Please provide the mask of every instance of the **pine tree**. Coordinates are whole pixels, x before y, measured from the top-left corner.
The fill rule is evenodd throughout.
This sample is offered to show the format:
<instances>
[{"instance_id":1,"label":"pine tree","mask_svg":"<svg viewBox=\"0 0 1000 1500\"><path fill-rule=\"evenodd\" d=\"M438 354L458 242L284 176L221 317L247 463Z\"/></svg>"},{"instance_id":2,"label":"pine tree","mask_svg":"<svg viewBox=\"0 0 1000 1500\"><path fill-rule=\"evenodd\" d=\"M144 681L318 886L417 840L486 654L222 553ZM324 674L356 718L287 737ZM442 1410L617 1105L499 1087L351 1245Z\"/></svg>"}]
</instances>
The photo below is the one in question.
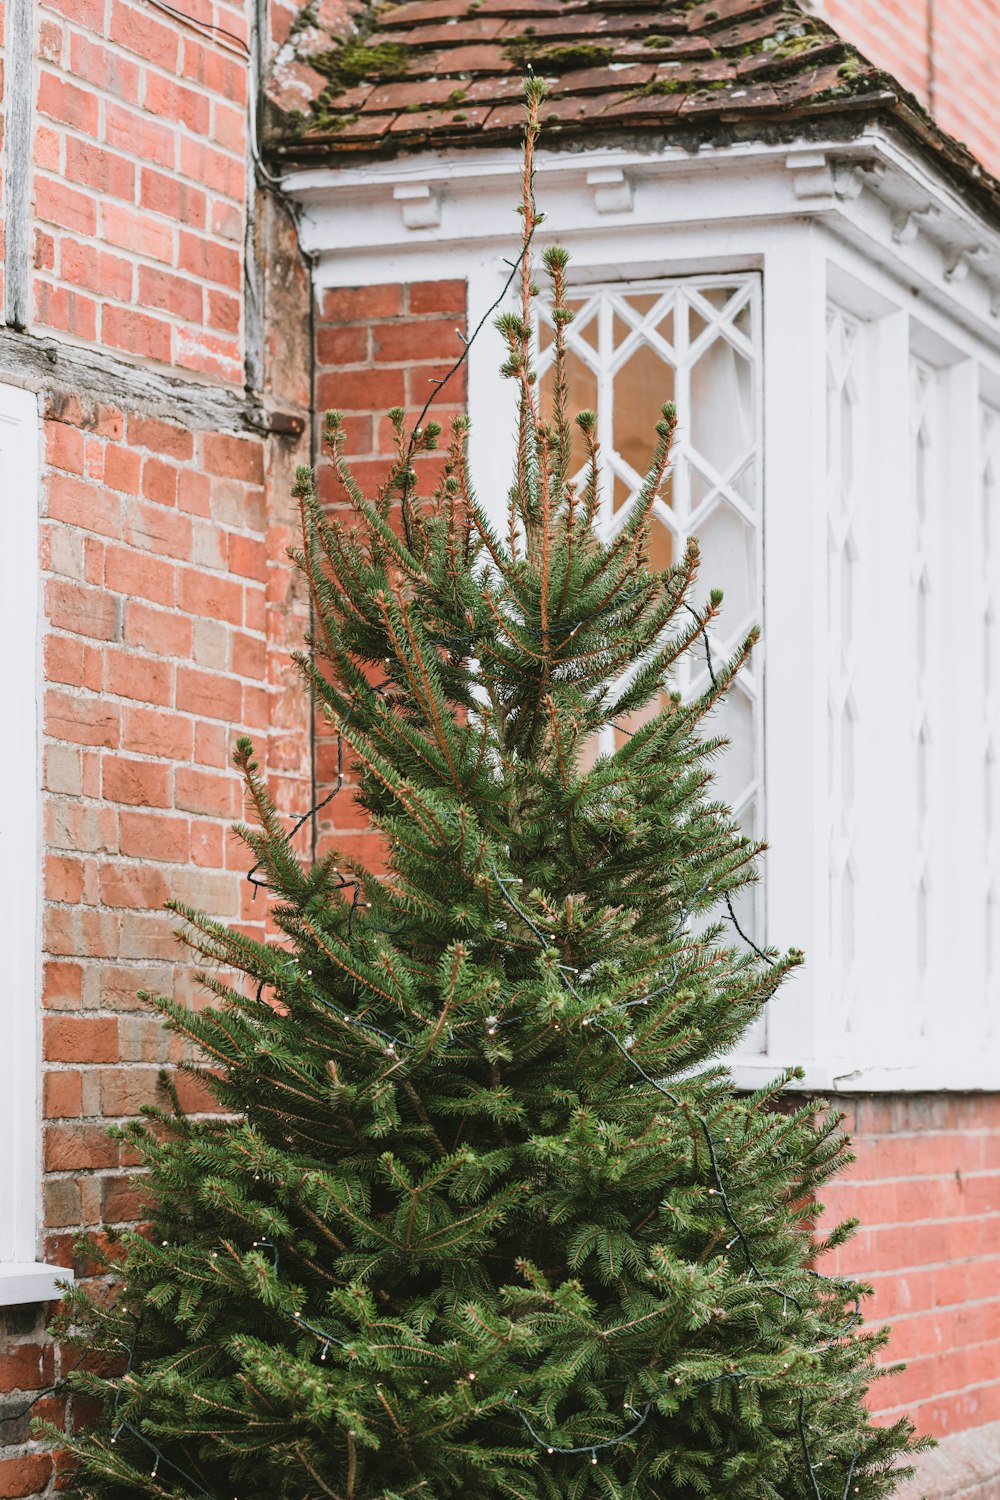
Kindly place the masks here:
<instances>
[{"instance_id":1,"label":"pine tree","mask_svg":"<svg viewBox=\"0 0 1000 1500\"><path fill-rule=\"evenodd\" d=\"M755 645L753 634L691 702L669 688L677 661L703 645L722 598L692 605L697 546L664 573L646 565L650 507L666 477L676 413L664 406L642 492L613 542L594 536L599 477L593 412L574 418L590 476L574 487L565 371L566 253L545 251L556 346L552 420L541 420L532 363L533 160L541 89L529 82L519 310L497 318L521 401L508 531L498 536L471 490L466 420L455 421L437 493L418 501L413 456L435 448L435 424L408 433L396 411L397 461L376 499L363 495L345 466L339 414L326 415L326 445L355 512L348 526L323 514L309 469L297 477L304 540L297 558L312 594L316 632L299 665L357 771L359 800L386 841L386 874L346 868L336 854L303 864L245 740L236 755L255 817L241 832L267 885L281 942L268 944L178 907L215 1006L199 1010L147 996L174 1033L196 1046L221 1115L196 1121L169 1107L120 1132L147 1168L152 1233L125 1234L107 1257L105 1286L71 1292L61 1318L105 1371L80 1366L71 1384L100 1403L101 1419L69 1442L83 1495L366 1500L467 1495L532 1500L727 1496L734 1500L870 1500L893 1493L912 1429L871 1425L863 1403L883 1337L860 1330L860 1286L821 1276L815 1263L854 1226L817 1237L818 1193L849 1157L838 1119L815 1100L788 1104L786 1075L751 1097L737 1094L721 1062L800 958L736 940L730 902L756 878L759 852L712 793L712 711ZM598 730L634 715L614 753L593 754Z\"/></svg>"}]
</instances>

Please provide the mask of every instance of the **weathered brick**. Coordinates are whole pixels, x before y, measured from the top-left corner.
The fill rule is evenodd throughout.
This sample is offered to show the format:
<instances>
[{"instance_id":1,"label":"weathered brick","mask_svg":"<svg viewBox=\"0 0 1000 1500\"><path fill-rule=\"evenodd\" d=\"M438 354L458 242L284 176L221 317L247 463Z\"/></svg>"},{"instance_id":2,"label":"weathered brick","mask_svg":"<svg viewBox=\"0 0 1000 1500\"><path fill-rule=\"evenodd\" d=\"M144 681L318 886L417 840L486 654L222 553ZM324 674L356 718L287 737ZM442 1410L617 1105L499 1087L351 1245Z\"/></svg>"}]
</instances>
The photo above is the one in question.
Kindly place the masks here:
<instances>
[{"instance_id":1,"label":"weathered brick","mask_svg":"<svg viewBox=\"0 0 1000 1500\"><path fill-rule=\"evenodd\" d=\"M171 779L169 768L162 763L119 756L105 755L102 759L102 794L107 801L133 806L166 807L170 805Z\"/></svg>"},{"instance_id":2,"label":"weathered brick","mask_svg":"<svg viewBox=\"0 0 1000 1500\"><path fill-rule=\"evenodd\" d=\"M118 1054L118 1022L115 1018L64 1016L47 1015L44 1019L44 1055L47 1060L57 1062L84 1062L89 1064L116 1061Z\"/></svg>"}]
</instances>

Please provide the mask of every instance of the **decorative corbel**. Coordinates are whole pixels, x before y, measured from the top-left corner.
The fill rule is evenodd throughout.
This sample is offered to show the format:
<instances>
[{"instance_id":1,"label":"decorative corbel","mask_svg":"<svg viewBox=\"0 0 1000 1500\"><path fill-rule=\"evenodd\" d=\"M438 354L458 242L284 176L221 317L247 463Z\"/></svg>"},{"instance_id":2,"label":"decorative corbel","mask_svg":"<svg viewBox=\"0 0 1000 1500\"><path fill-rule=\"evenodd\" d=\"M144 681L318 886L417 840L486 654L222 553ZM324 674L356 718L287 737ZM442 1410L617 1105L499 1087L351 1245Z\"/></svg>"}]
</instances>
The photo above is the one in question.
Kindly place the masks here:
<instances>
[{"instance_id":1,"label":"decorative corbel","mask_svg":"<svg viewBox=\"0 0 1000 1500\"><path fill-rule=\"evenodd\" d=\"M824 152L813 150L797 150L789 153L786 159L786 167L793 175L793 190L796 198L807 199L833 196L835 189L834 176Z\"/></svg>"},{"instance_id":2,"label":"decorative corbel","mask_svg":"<svg viewBox=\"0 0 1000 1500\"><path fill-rule=\"evenodd\" d=\"M439 193L426 184L397 184L393 190L394 201L399 204L404 225L411 230L436 227L441 223L441 206Z\"/></svg>"},{"instance_id":3,"label":"decorative corbel","mask_svg":"<svg viewBox=\"0 0 1000 1500\"><path fill-rule=\"evenodd\" d=\"M944 280L950 284L958 284L966 280L974 262L989 258L989 251L985 246L978 244L960 252L944 272Z\"/></svg>"},{"instance_id":4,"label":"decorative corbel","mask_svg":"<svg viewBox=\"0 0 1000 1500\"><path fill-rule=\"evenodd\" d=\"M622 169L610 167L588 170L586 178L587 185L593 190L595 208L599 214L628 212L633 209L634 203L632 183Z\"/></svg>"},{"instance_id":5,"label":"decorative corbel","mask_svg":"<svg viewBox=\"0 0 1000 1500\"><path fill-rule=\"evenodd\" d=\"M918 208L908 208L892 216L892 236L897 245L912 245L918 234L941 217L941 212L936 203L924 203Z\"/></svg>"}]
</instances>

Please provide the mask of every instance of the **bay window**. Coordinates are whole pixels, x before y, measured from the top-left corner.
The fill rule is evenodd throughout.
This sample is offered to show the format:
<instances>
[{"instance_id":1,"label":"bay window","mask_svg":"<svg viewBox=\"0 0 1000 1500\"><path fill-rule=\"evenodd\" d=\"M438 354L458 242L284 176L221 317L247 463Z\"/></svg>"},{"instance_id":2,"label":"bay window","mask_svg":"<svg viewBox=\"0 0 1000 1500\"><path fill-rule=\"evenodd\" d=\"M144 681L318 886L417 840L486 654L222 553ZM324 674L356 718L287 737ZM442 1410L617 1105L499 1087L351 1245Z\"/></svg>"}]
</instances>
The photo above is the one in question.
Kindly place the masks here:
<instances>
[{"instance_id":1,"label":"bay window","mask_svg":"<svg viewBox=\"0 0 1000 1500\"><path fill-rule=\"evenodd\" d=\"M702 549L699 596L718 585L726 596L711 646L720 661L756 621L764 639L712 725L732 742L718 764L718 787L751 834L768 842L761 883L738 923L759 942L804 948L807 961L767 1007L766 1019L732 1060L738 1081L756 1087L790 1064L804 1067L803 1087L842 1091L995 1087L1000 1045L1000 822L997 780L1000 751L1000 516L1000 237L927 166L908 156L880 125L854 140L541 153L535 185L546 239L571 251L570 404L597 409L603 482L598 527L612 536L641 481L659 408L673 399L680 415L672 471L654 510L652 563L666 567L695 533ZM305 242L316 258L317 288L462 277L474 327L508 281L519 167L516 152L469 153L300 171L285 184L303 202ZM514 390L498 376L502 341L483 332L468 352L474 478L483 504L504 516L514 428ZM543 396L553 337L541 307L538 353ZM678 685L687 694L705 685L706 664L692 656ZM435 209L418 220L399 210L420 190Z\"/></svg>"}]
</instances>

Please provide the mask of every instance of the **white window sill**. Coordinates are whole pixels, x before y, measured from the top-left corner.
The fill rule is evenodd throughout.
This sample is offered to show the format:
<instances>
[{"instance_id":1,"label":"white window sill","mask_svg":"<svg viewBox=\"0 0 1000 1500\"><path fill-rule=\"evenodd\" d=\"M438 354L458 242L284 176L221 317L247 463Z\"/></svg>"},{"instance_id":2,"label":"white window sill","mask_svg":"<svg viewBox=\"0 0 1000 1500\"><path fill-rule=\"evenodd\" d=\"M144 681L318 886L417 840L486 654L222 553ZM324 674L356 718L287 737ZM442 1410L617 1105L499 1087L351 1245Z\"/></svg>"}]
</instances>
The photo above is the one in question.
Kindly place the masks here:
<instances>
[{"instance_id":1,"label":"white window sill","mask_svg":"<svg viewBox=\"0 0 1000 1500\"><path fill-rule=\"evenodd\" d=\"M62 1291L57 1283L74 1281L73 1272L67 1268L34 1263L0 1263L0 1307L22 1304L51 1302L61 1298Z\"/></svg>"},{"instance_id":2,"label":"white window sill","mask_svg":"<svg viewBox=\"0 0 1000 1500\"><path fill-rule=\"evenodd\" d=\"M978 1065L952 1063L945 1059L935 1063L893 1066L852 1063L848 1058L826 1063L812 1062L803 1065L804 1078L794 1080L787 1086L789 1090L830 1094L945 1092L959 1093L978 1092L1000 1093L1000 1071L995 1060L987 1058ZM762 1088L793 1063L777 1059L761 1058L749 1060L734 1059L729 1065L736 1088L752 1091Z\"/></svg>"}]
</instances>

